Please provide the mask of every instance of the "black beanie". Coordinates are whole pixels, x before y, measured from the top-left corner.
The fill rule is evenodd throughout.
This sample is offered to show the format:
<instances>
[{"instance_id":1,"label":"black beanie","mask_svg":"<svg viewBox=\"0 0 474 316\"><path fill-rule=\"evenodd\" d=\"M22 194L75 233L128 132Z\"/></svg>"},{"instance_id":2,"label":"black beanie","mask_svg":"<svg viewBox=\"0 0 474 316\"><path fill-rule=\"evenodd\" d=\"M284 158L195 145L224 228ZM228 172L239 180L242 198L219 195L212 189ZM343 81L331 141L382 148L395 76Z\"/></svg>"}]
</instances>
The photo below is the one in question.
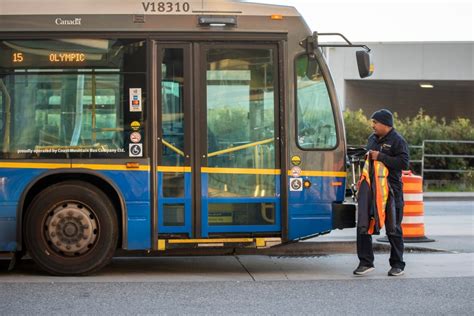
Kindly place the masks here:
<instances>
[{"instance_id":1,"label":"black beanie","mask_svg":"<svg viewBox=\"0 0 474 316\"><path fill-rule=\"evenodd\" d=\"M393 116L391 112L389 110L385 109L380 109L382 110L377 111L372 114L371 119L373 119L377 121L378 122L390 127L393 127Z\"/></svg>"}]
</instances>

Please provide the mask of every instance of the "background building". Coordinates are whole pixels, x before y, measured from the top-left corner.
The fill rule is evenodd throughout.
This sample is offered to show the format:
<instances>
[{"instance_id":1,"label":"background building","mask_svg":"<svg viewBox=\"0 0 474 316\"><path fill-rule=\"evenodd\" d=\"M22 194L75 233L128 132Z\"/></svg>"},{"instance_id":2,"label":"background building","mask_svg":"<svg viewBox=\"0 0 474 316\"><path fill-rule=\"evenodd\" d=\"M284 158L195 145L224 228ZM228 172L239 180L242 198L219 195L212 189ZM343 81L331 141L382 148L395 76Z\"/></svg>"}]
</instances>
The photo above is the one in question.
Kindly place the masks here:
<instances>
[{"instance_id":1,"label":"background building","mask_svg":"<svg viewBox=\"0 0 474 316\"><path fill-rule=\"evenodd\" d=\"M385 107L399 113L399 117L414 116L422 107L427 114L445 118L449 120L458 117L466 117L474 121L474 42L444 42L440 43L430 42L415 43L410 41L403 43L367 43L372 51L372 57L375 68L374 74L370 78L360 79L357 69L354 49L342 48L326 48L325 52L330 66L343 109L357 110L362 108L367 115L381 107Z\"/></svg>"}]
</instances>

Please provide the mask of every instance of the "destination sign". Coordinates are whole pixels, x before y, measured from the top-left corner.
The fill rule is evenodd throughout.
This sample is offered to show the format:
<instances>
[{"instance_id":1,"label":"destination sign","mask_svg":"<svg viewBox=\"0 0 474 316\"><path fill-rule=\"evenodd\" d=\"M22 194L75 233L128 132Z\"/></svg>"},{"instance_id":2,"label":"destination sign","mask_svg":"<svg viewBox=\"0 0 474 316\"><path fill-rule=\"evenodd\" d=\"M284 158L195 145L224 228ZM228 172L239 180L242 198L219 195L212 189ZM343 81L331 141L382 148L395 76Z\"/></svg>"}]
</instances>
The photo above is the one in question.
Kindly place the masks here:
<instances>
[{"instance_id":1,"label":"destination sign","mask_svg":"<svg viewBox=\"0 0 474 316\"><path fill-rule=\"evenodd\" d=\"M73 63L80 62L85 62L86 60L86 55L83 53L51 53L53 54L49 54L49 60L52 62L69 62Z\"/></svg>"},{"instance_id":2,"label":"destination sign","mask_svg":"<svg viewBox=\"0 0 474 316\"><path fill-rule=\"evenodd\" d=\"M114 69L114 71L127 67L131 68L132 63L134 71L141 72L146 71L146 43L144 39L116 39L88 38L60 38L45 40L41 39L27 40L6 40L0 41L0 72L24 69L31 69L37 71L41 69L55 69L59 68L70 69L86 69L91 68L100 69Z\"/></svg>"},{"instance_id":3,"label":"destination sign","mask_svg":"<svg viewBox=\"0 0 474 316\"><path fill-rule=\"evenodd\" d=\"M87 61L86 54L82 53L74 52L70 52L66 53L51 53L47 55L47 60L52 63L82 63ZM14 64L21 64L26 61L27 61L28 55L20 52L14 52L11 59Z\"/></svg>"}]
</instances>

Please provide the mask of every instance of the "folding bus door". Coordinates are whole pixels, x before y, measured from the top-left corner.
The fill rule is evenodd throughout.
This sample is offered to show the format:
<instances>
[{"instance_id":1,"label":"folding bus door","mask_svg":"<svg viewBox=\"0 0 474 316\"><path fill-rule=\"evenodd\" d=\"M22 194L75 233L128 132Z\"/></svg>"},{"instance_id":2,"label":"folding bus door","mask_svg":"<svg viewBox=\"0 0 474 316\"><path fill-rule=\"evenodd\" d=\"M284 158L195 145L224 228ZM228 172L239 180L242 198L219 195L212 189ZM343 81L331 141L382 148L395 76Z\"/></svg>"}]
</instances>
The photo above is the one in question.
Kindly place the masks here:
<instances>
[{"instance_id":1,"label":"folding bus door","mask_svg":"<svg viewBox=\"0 0 474 316\"><path fill-rule=\"evenodd\" d=\"M201 236L206 237L211 234L240 233L277 232L281 231L280 208L280 171L278 123L278 94L277 45L233 45L216 43L202 45L200 50L201 64L200 83L201 99L199 129L201 131L199 160L201 193Z\"/></svg>"},{"instance_id":2,"label":"folding bus door","mask_svg":"<svg viewBox=\"0 0 474 316\"><path fill-rule=\"evenodd\" d=\"M279 113L277 45L206 44L196 43L157 43L159 102L157 131L158 137L157 185L158 191L158 234L171 234L177 238L205 238L213 235L251 235L257 233L269 233L278 234L281 230L280 178L281 174L279 152Z\"/></svg>"},{"instance_id":3,"label":"folding bus door","mask_svg":"<svg viewBox=\"0 0 474 316\"><path fill-rule=\"evenodd\" d=\"M156 47L158 62L157 78L158 82L158 99L157 124L158 144L157 149L158 153L157 180L158 197L157 201L158 209L158 234L176 234L189 238L193 237L193 223L194 217L193 213L192 192L193 187L191 163L192 155L191 133L192 123L191 104L192 106L191 89L192 84L191 75L191 44L158 43Z\"/></svg>"}]
</instances>

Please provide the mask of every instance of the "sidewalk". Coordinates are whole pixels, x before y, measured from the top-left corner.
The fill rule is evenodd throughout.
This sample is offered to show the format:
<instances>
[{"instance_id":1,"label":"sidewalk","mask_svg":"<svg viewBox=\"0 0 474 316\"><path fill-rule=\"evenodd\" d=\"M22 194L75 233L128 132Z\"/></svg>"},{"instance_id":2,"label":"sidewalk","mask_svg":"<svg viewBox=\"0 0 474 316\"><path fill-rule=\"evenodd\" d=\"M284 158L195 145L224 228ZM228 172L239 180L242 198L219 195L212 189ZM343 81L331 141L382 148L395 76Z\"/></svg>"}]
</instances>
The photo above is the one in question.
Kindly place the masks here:
<instances>
[{"instance_id":1,"label":"sidewalk","mask_svg":"<svg viewBox=\"0 0 474 316\"><path fill-rule=\"evenodd\" d=\"M474 201L466 201L462 200L452 201L429 200L424 202L425 210L424 222L425 224L425 236L435 241L433 242L425 242L405 243L406 251L441 251L467 253L474 253ZM316 243L326 242L331 243L352 243L355 249L356 232L356 228L332 231L330 234L310 239L303 242ZM379 242L377 239L385 236L384 232L379 236L374 236L374 243L390 246L387 243Z\"/></svg>"},{"instance_id":2,"label":"sidewalk","mask_svg":"<svg viewBox=\"0 0 474 316\"><path fill-rule=\"evenodd\" d=\"M308 257L247 256L173 257L137 258L114 258L112 263L95 275L74 277L61 277L45 275L31 260L25 261L12 272L0 269L0 284L11 283L83 283L92 282L96 283L111 282L204 282L227 281L235 282L252 281L289 281L330 280L354 280L360 282L369 279L392 279L387 275L388 265L388 254L375 254L375 260L376 270L363 278L353 276L352 271L357 264L357 257L352 254L339 254L331 256L324 256L316 258ZM414 278L465 277L474 277L474 271L469 263L474 261L474 254L426 253L409 253L405 255L408 265L407 273L400 279Z\"/></svg>"}]
</instances>

